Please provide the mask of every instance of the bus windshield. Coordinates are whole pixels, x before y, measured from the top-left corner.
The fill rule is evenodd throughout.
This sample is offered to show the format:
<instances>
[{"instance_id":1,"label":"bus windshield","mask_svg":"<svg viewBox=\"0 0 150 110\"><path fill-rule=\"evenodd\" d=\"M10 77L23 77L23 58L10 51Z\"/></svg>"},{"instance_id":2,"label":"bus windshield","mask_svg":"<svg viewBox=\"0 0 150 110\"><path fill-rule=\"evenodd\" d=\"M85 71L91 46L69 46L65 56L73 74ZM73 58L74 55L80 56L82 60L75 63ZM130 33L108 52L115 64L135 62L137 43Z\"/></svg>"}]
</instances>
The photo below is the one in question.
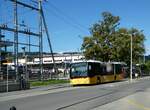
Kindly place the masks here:
<instances>
[{"instance_id":1,"label":"bus windshield","mask_svg":"<svg viewBox=\"0 0 150 110\"><path fill-rule=\"evenodd\" d=\"M71 75L70 73L71 78L78 77L83 77L87 76L87 63L83 62L84 63L78 63L72 64L71 73Z\"/></svg>"}]
</instances>

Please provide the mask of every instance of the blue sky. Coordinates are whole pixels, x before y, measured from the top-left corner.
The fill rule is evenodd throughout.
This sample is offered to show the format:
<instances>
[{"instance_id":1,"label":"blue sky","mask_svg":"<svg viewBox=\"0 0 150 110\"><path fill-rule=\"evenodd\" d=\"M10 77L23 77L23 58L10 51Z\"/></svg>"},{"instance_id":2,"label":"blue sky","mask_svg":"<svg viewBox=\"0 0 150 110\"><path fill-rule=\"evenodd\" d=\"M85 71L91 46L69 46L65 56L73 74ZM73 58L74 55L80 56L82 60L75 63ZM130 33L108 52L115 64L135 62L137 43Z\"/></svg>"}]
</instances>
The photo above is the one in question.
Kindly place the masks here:
<instances>
[{"instance_id":1,"label":"blue sky","mask_svg":"<svg viewBox=\"0 0 150 110\"><path fill-rule=\"evenodd\" d=\"M83 41L82 37L90 35L89 30L90 27L99 20L101 20L101 13L105 11L108 11L115 15L120 16L121 20L120 23L120 27L124 27L128 28L135 27L139 29L140 30L144 30L144 34L146 35L145 48L146 46L146 54L150 54L150 33L149 29L150 25L149 19L150 21L150 16L149 12L150 8L149 6L150 2L149 0L48 0L48 2L43 3L46 19L51 37L52 44L54 52L75 51L79 51ZM25 18L26 20L30 20L30 24L35 25L32 27L36 27L35 23L34 22L37 16L33 17L29 17L33 14L29 13L28 12L27 16L21 18ZM44 51L48 51L49 50L46 39L44 41ZM26 2L30 0L22 0Z\"/></svg>"}]
</instances>

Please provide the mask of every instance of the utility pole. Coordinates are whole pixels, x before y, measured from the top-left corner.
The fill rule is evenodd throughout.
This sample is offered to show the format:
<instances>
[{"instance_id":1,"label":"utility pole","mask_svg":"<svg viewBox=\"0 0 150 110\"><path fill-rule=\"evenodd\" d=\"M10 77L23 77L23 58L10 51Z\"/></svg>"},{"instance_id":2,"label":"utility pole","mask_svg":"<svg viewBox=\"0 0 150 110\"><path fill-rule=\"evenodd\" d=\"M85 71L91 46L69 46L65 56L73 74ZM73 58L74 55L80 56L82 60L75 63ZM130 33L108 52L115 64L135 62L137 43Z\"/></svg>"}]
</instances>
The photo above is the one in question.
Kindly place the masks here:
<instances>
[{"instance_id":1,"label":"utility pole","mask_svg":"<svg viewBox=\"0 0 150 110\"><path fill-rule=\"evenodd\" d=\"M1 65L2 61L1 48L1 42L2 41L1 37L2 39L1 30L0 28L0 76L1 74Z\"/></svg>"},{"instance_id":2,"label":"utility pole","mask_svg":"<svg viewBox=\"0 0 150 110\"><path fill-rule=\"evenodd\" d=\"M131 40L130 45L131 45L130 50L130 80L132 83L132 56L133 44L132 45L133 39L133 34L130 35Z\"/></svg>"},{"instance_id":3,"label":"utility pole","mask_svg":"<svg viewBox=\"0 0 150 110\"><path fill-rule=\"evenodd\" d=\"M18 68L18 15L17 4L17 0L15 0L14 3L14 30L15 28L14 33L14 52L15 56L14 60L15 66L16 77L16 81L19 81L20 75L19 77Z\"/></svg>"},{"instance_id":4,"label":"utility pole","mask_svg":"<svg viewBox=\"0 0 150 110\"><path fill-rule=\"evenodd\" d=\"M29 49L28 47L29 50L28 50L30 54L31 50L31 46L30 48L31 44L31 39L30 38L31 36L29 34L28 38L28 42L29 46L28 44ZM30 28L29 31L30 33Z\"/></svg>"},{"instance_id":5,"label":"utility pole","mask_svg":"<svg viewBox=\"0 0 150 110\"><path fill-rule=\"evenodd\" d=\"M40 52L39 56L40 66L40 73L42 81L43 79L43 42L42 29L42 0L40 0L38 1L39 7L39 54Z\"/></svg>"},{"instance_id":6,"label":"utility pole","mask_svg":"<svg viewBox=\"0 0 150 110\"><path fill-rule=\"evenodd\" d=\"M37 7L37 8L31 5L29 5L25 3L21 2L18 0L8 0L12 2L13 2L14 6L14 28L9 28L6 26L0 26L0 30L1 29L9 31L14 32L14 50L15 56L14 61L15 65L16 69L15 67L17 78L16 77L17 81L19 79L18 75L19 77L18 70L18 44L27 45L29 45L29 49L31 45L32 46L39 47L39 52L40 56L39 54L40 64L40 72L42 75L43 67L42 65L43 61L42 63L43 46L41 45L43 45L42 41L43 43L42 38L42 24L41 9L41 2L43 1L39 0L39 7ZM17 5L19 5L29 9L34 10L34 11L39 12L39 32L38 34L30 31L31 30L19 30L18 27L18 18L17 9ZM27 35L31 36L29 35L35 36L39 38L39 44L38 46L36 45L31 44L29 43L30 44L20 43L18 41L18 33L24 34Z\"/></svg>"},{"instance_id":7,"label":"utility pole","mask_svg":"<svg viewBox=\"0 0 150 110\"><path fill-rule=\"evenodd\" d=\"M23 53L23 57L25 61L23 66L24 70L23 72L25 73L25 78L28 82L29 78L29 75L27 69L27 58L26 51L26 47L22 47Z\"/></svg>"},{"instance_id":8,"label":"utility pole","mask_svg":"<svg viewBox=\"0 0 150 110\"><path fill-rule=\"evenodd\" d=\"M29 5L18 0L8 0L14 3L14 22L15 26L13 30L13 28L11 28L0 26L0 29L8 31L14 32L14 43L15 59L14 63L15 61L15 65L17 68L18 62L18 44L20 44L18 41L18 33L21 33L22 34L35 36L39 38L39 46L38 44L39 50L39 57L40 69L40 73L43 78L43 42L42 27L43 25L41 24L44 24L44 27L46 31L48 41L50 49L50 53L51 52L54 65L55 72L57 72L55 61L52 49L50 38L44 15L42 8L42 1L44 0L37 0L39 1L35 3L38 3L38 7L35 7L31 5ZM28 31L20 30L18 28L18 21L17 8L17 4L26 8L28 8L35 11L39 13L39 32L38 34L30 31L29 29ZM29 49L31 45L32 46L38 47L37 46L37 45L30 44L30 36L29 39L29 44L27 44L21 43L21 44L25 45L29 45ZM18 75L18 67L16 70L16 71ZM30 49L29 50L30 52Z\"/></svg>"},{"instance_id":9,"label":"utility pole","mask_svg":"<svg viewBox=\"0 0 150 110\"><path fill-rule=\"evenodd\" d=\"M54 66L54 68L56 75L58 73L55 61L53 52L51 43L50 36L48 30L48 29L45 18L44 13L42 7L41 8L42 14L43 22L45 29L47 37L48 42L50 49L50 51L51 53Z\"/></svg>"},{"instance_id":10,"label":"utility pole","mask_svg":"<svg viewBox=\"0 0 150 110\"><path fill-rule=\"evenodd\" d=\"M9 90L9 65L7 63L7 75L6 88L7 93Z\"/></svg>"}]
</instances>

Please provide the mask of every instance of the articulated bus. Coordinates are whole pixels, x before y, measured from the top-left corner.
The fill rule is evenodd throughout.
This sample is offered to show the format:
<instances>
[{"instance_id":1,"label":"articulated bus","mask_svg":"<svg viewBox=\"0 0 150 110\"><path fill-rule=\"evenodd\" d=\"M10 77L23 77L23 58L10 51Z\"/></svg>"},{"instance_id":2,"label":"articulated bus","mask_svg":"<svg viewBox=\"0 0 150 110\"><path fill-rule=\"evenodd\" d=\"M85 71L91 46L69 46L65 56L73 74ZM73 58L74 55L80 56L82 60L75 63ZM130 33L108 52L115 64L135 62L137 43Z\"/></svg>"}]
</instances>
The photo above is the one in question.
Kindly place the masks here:
<instances>
[{"instance_id":1,"label":"articulated bus","mask_svg":"<svg viewBox=\"0 0 150 110\"><path fill-rule=\"evenodd\" d=\"M92 84L96 84L108 82L118 81L123 79L124 77L125 72L124 69L125 63L117 62L111 62L107 63L93 60L90 60L86 61L79 61L75 63L74 62L71 66L70 75L70 81L71 85L81 85Z\"/></svg>"}]
</instances>

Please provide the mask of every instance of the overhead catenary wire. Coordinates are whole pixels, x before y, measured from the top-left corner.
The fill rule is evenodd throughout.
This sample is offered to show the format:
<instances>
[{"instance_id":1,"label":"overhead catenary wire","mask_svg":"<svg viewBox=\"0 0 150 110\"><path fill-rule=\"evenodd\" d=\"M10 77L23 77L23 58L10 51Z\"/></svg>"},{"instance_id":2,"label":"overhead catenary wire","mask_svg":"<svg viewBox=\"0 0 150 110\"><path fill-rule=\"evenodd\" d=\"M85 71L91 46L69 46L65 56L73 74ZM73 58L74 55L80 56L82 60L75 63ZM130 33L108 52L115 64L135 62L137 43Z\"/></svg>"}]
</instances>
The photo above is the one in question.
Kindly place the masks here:
<instances>
[{"instance_id":1,"label":"overhead catenary wire","mask_svg":"<svg viewBox=\"0 0 150 110\"><path fill-rule=\"evenodd\" d=\"M0 8L2 8L0 11L3 11L0 13L2 17L1 18L0 20L3 22L0 22L0 25L13 25L14 23L14 18L13 20L14 15L12 13L13 7L10 6L12 5L8 5L9 3L6 2L15 1L13 0L3 0L3 3L7 4L6 5L1 5L0 3ZM18 15L23 16L23 22L25 18L29 16L25 16L25 15L30 13L34 10L33 9L29 9L27 10L18 12ZM18 5L18 8L23 8L24 10L24 6L22 5ZM9 20L7 19L9 16ZM20 17L19 19L21 19ZM32 28L31 26L30 28ZM5 14L6 13L8 14Z\"/></svg>"},{"instance_id":2,"label":"overhead catenary wire","mask_svg":"<svg viewBox=\"0 0 150 110\"><path fill-rule=\"evenodd\" d=\"M76 25L70 22L62 16L60 16L56 13L52 11L50 12L52 13L49 13L48 9L49 10L48 8L44 8L44 9L47 13L47 14L51 15L49 14L52 14L56 17L61 20L68 25L73 27L73 28L78 30L83 33L85 33L85 31L84 30L80 28Z\"/></svg>"},{"instance_id":3,"label":"overhead catenary wire","mask_svg":"<svg viewBox=\"0 0 150 110\"><path fill-rule=\"evenodd\" d=\"M7 3L5 2L7 1L2 0L4 1L0 1L3 3L0 3L1 4L0 7L0 24L2 22L6 22L7 18L8 17L6 13L8 13L9 9L10 9Z\"/></svg>"},{"instance_id":4,"label":"overhead catenary wire","mask_svg":"<svg viewBox=\"0 0 150 110\"><path fill-rule=\"evenodd\" d=\"M63 12L53 4L49 1L48 0L48 4L52 6L51 7L55 10L54 11L50 11L50 10L51 9L47 8L44 9L49 10L49 11L46 12L49 14L50 14L50 12L56 17L60 19L65 23L69 25L83 33L85 33L87 29L76 21L77 20L73 20L75 19L69 16ZM2 23L8 25L9 24L13 24L13 20L9 20L9 21ZM25 15L27 13L32 11L33 10L28 10L28 11L20 13L17 14L21 15ZM30 28L32 28L31 26Z\"/></svg>"},{"instance_id":5,"label":"overhead catenary wire","mask_svg":"<svg viewBox=\"0 0 150 110\"><path fill-rule=\"evenodd\" d=\"M57 7L51 2L49 0L48 4L51 5L52 8L54 9L63 16L65 16L65 17L69 19L67 20L70 20L81 28L83 28L85 30L87 28L78 22L76 21L78 20L76 20L72 17L65 13Z\"/></svg>"},{"instance_id":6,"label":"overhead catenary wire","mask_svg":"<svg viewBox=\"0 0 150 110\"><path fill-rule=\"evenodd\" d=\"M9 18L12 18L12 19L3 23L4 24L6 24L7 25L12 23L13 25L14 20L13 22L13 15L9 15ZM24 11L17 14L20 15L25 15L30 13L31 12L33 11L31 10L26 10L28 11Z\"/></svg>"},{"instance_id":7,"label":"overhead catenary wire","mask_svg":"<svg viewBox=\"0 0 150 110\"><path fill-rule=\"evenodd\" d=\"M88 29L87 28L83 26L79 23L73 18L69 16L60 10L54 5L49 2L47 3L52 6L50 7L54 9L52 10L50 10L50 8L45 7L44 10L45 8L48 14L52 14L56 17L60 19L67 24L80 31L83 33L87 33L86 32Z\"/></svg>"}]
</instances>

